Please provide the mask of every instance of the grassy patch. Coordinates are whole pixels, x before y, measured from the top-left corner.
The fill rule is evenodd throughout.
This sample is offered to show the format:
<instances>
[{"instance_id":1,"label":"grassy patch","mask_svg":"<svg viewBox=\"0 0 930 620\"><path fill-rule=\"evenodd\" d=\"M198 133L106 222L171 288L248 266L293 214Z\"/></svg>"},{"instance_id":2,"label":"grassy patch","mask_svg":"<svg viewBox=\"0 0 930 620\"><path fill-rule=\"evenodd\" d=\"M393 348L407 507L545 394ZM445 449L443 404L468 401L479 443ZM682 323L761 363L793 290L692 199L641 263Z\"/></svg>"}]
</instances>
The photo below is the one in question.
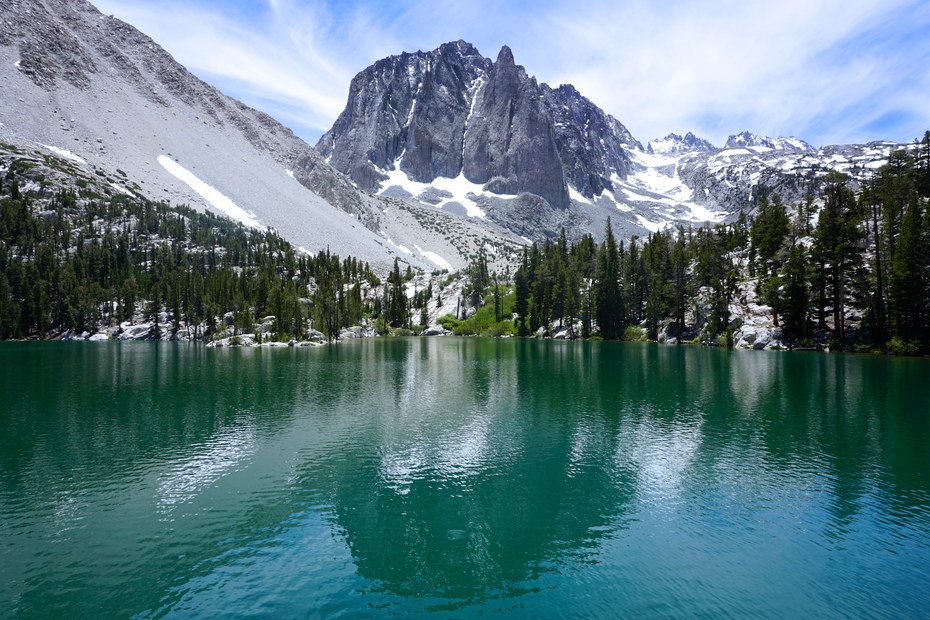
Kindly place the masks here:
<instances>
[{"instance_id":1,"label":"grassy patch","mask_svg":"<svg viewBox=\"0 0 930 620\"><path fill-rule=\"evenodd\" d=\"M516 334L515 326L511 320L495 321L495 314L493 301L480 308L474 315L463 321L453 328L455 335L471 335L491 337L507 336ZM501 312L502 317L511 317L515 300L515 294L511 293L502 297Z\"/></svg>"}]
</instances>

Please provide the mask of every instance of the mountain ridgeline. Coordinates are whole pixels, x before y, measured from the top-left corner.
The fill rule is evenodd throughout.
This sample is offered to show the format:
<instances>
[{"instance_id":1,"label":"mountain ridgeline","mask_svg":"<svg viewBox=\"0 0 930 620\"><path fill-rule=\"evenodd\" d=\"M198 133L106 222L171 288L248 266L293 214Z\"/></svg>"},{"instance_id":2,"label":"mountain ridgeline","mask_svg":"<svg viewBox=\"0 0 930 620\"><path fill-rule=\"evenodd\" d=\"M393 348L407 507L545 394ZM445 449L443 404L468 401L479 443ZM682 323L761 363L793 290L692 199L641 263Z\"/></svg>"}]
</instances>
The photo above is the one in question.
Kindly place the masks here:
<instances>
[{"instance_id":1,"label":"mountain ridgeline","mask_svg":"<svg viewBox=\"0 0 930 620\"><path fill-rule=\"evenodd\" d=\"M397 209L359 189L350 179L330 166L314 148L271 117L232 98L190 73L155 41L131 25L101 13L86 0L8 0L0 13L0 142L63 156L88 173L97 169L116 176L119 169L140 186L141 195L216 213L276 230L295 246L359 257L385 274L396 257L415 268L430 270L449 264L461 267L475 248L471 238L498 245L518 240L510 233L419 205L400 205ZM416 245L424 252L404 252ZM441 257L440 266L426 256Z\"/></svg>"},{"instance_id":2,"label":"mountain ridgeline","mask_svg":"<svg viewBox=\"0 0 930 620\"><path fill-rule=\"evenodd\" d=\"M374 192L387 177L383 172L397 166L415 181L428 183L439 177L455 178L461 175L497 194L532 193L544 199L553 207L564 210L570 204L569 185L590 198L611 187L611 175L625 176L632 166L625 150L638 143L621 123L601 110L568 84L554 89L528 75L522 66L516 65L511 50L505 45L494 62L484 57L470 44L457 40L430 52L405 53L380 60L357 75L351 83L348 104L330 131L320 138L317 148L334 167L350 176L360 187Z\"/></svg>"},{"instance_id":3,"label":"mountain ridgeline","mask_svg":"<svg viewBox=\"0 0 930 620\"><path fill-rule=\"evenodd\" d=\"M315 147L327 162L368 192L420 203L497 225L509 232L537 242L556 239L563 227L574 241L589 233L601 239L607 219L612 218L617 236L625 239L671 228L735 221L741 211L754 211L762 194L779 193L787 203L820 194L830 171L846 173L853 187L859 187L902 145L886 142L817 148L796 137L771 138L746 131L731 135L722 149L689 131L641 144L625 126L566 83L554 88L528 75L505 45L494 60L481 55L473 45L460 40L427 52L404 53L379 60L355 76L350 85L346 108Z\"/></svg>"}]
</instances>

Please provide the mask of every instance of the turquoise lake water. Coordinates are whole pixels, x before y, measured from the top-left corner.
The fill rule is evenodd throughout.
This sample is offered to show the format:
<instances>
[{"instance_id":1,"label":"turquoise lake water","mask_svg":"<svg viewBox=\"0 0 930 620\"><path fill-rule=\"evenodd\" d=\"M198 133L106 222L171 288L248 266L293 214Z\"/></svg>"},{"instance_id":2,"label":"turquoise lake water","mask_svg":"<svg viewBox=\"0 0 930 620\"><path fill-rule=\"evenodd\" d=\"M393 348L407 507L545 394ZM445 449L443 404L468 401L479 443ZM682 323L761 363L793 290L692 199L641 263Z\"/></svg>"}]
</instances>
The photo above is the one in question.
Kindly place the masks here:
<instances>
[{"instance_id":1,"label":"turquoise lake water","mask_svg":"<svg viewBox=\"0 0 930 620\"><path fill-rule=\"evenodd\" d=\"M214 349L175 343L3 343L0 347L0 615L32 617L465 617L502 615L520 617L930 617L930 360L865 356L718 350L639 344L425 338L361 341L310 349Z\"/></svg>"}]
</instances>

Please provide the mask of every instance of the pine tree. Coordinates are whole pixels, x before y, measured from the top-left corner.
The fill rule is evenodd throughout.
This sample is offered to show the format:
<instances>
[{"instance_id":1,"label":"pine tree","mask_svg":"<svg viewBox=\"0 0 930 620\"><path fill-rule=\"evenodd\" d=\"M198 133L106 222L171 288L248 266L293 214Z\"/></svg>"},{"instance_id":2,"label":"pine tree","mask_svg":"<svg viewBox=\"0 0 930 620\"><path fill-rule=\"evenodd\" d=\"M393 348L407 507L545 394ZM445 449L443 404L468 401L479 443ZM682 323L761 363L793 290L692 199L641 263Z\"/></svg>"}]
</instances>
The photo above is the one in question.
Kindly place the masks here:
<instances>
[{"instance_id":1,"label":"pine tree","mask_svg":"<svg viewBox=\"0 0 930 620\"><path fill-rule=\"evenodd\" d=\"M622 332L622 322L623 310L619 286L619 259L617 245L613 233L611 221L608 217L605 234L605 239L598 257L596 277L596 283L594 289L594 310L601 336L605 339L611 340L618 339Z\"/></svg>"},{"instance_id":2,"label":"pine tree","mask_svg":"<svg viewBox=\"0 0 930 620\"><path fill-rule=\"evenodd\" d=\"M685 313L688 296L689 280L687 271L689 263L685 235L683 228L679 227L678 233L672 253L672 267L674 276L673 293L673 314L675 322L674 332L677 344L681 344L685 328Z\"/></svg>"},{"instance_id":3,"label":"pine tree","mask_svg":"<svg viewBox=\"0 0 930 620\"><path fill-rule=\"evenodd\" d=\"M407 300L403 277L401 275L397 259L395 258L393 270L388 278L388 308L386 314L386 322L392 327L399 327L404 328L408 326L409 318Z\"/></svg>"},{"instance_id":4,"label":"pine tree","mask_svg":"<svg viewBox=\"0 0 930 620\"><path fill-rule=\"evenodd\" d=\"M752 223L750 238L751 242L750 253L750 274L760 273L764 279L773 276L777 270L779 252L790 228L790 220L779 195L773 195L771 203L764 194L760 200L757 214Z\"/></svg>"},{"instance_id":5,"label":"pine tree","mask_svg":"<svg viewBox=\"0 0 930 620\"><path fill-rule=\"evenodd\" d=\"M520 267L517 270L514 277L515 297L515 304L514 309L518 316L516 326L518 336L525 337L530 334L529 322L530 298L530 290L528 256L527 251L524 250Z\"/></svg>"},{"instance_id":6,"label":"pine tree","mask_svg":"<svg viewBox=\"0 0 930 620\"><path fill-rule=\"evenodd\" d=\"M905 342L918 341L925 351L928 343L927 320L928 269L926 225L924 207L915 194L905 212L897 244L897 249L891 265L890 280L890 300L891 320L895 333L900 340Z\"/></svg>"},{"instance_id":7,"label":"pine tree","mask_svg":"<svg viewBox=\"0 0 930 620\"><path fill-rule=\"evenodd\" d=\"M825 201L814 236L813 252L820 271L821 284L828 294L833 313L833 333L838 346L843 347L845 339L845 317L846 303L852 278L861 258L861 248L859 244L862 235L858 225L861 219L854 194L847 186L845 176L834 173L828 176L825 188Z\"/></svg>"},{"instance_id":8,"label":"pine tree","mask_svg":"<svg viewBox=\"0 0 930 620\"><path fill-rule=\"evenodd\" d=\"M784 268L784 287L782 295L782 304L784 316L783 325L783 332L786 338L795 339L808 338L807 319L807 314L809 299L807 264L806 252L801 244L795 244L790 248Z\"/></svg>"}]
</instances>

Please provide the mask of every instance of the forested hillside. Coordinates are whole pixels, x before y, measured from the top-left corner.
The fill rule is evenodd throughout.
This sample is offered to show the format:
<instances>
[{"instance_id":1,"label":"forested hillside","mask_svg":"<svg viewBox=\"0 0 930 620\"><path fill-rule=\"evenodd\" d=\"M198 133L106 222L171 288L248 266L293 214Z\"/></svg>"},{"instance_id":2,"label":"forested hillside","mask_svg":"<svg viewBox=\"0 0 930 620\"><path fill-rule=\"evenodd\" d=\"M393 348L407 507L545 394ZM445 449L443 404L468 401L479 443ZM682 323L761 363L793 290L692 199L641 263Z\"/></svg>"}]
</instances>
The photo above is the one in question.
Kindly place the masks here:
<instances>
[{"instance_id":1,"label":"forested hillside","mask_svg":"<svg viewBox=\"0 0 930 620\"><path fill-rule=\"evenodd\" d=\"M50 338L140 319L150 326L149 338L204 339L227 327L250 329L260 316L274 315L274 337L301 339L312 323L329 332L358 323L363 311L359 282L377 280L366 263L321 252L314 256L296 250L274 232L248 228L219 217L143 198L127 178L110 178L100 171L93 175L63 159L1 145L0 150L0 338Z\"/></svg>"}]
</instances>

